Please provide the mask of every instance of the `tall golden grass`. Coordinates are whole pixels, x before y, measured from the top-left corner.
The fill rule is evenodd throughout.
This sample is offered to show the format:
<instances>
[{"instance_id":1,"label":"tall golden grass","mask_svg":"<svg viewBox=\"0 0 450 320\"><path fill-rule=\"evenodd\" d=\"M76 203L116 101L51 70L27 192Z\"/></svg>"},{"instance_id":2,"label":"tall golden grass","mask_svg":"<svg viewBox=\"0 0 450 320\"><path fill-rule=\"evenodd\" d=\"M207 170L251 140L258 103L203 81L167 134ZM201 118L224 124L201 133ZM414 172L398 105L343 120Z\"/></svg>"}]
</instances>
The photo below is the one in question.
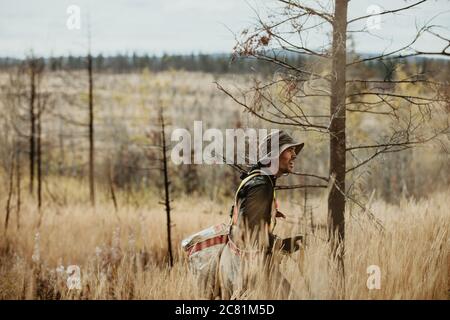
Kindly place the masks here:
<instances>
[{"instance_id":1,"label":"tall golden grass","mask_svg":"<svg viewBox=\"0 0 450 320\"><path fill-rule=\"evenodd\" d=\"M213 224L228 221L229 206L215 203L203 198L189 198L176 199L173 205L173 245L175 253L174 268L168 268L165 212L155 195L145 194L137 201L125 201L125 194L119 194L119 206L117 212L106 194L93 209L84 199L88 199L86 184L59 178L57 188L53 190L53 198L46 198L40 214L33 199L23 199L19 226L13 209L7 230L2 229L0 248L0 299L202 299L203 295L188 268L185 255L180 248L181 239ZM291 299L448 299L449 242L448 235L450 221L448 192L441 192L420 201L403 199L398 206L389 205L381 201L374 201L371 210L386 228L383 233L378 231L363 212L355 209L347 217L345 252L345 292L340 291L323 231L316 229L314 234L308 231L307 244L303 252L283 259L281 269L294 288ZM295 199L284 198L280 209L288 215L287 221L279 221L275 231L281 236L288 236L307 229L299 206L295 205ZM81 273L81 290L68 290L66 269L70 264L79 266ZM326 219L326 198L318 198L313 200L315 224L324 226ZM276 293L266 291L262 283L239 297L255 299L278 298ZM381 270L381 288L369 290L367 267L376 264ZM6 198L0 200L1 208L5 208ZM38 229L39 214L43 219ZM2 223L5 217L2 211Z\"/></svg>"}]
</instances>

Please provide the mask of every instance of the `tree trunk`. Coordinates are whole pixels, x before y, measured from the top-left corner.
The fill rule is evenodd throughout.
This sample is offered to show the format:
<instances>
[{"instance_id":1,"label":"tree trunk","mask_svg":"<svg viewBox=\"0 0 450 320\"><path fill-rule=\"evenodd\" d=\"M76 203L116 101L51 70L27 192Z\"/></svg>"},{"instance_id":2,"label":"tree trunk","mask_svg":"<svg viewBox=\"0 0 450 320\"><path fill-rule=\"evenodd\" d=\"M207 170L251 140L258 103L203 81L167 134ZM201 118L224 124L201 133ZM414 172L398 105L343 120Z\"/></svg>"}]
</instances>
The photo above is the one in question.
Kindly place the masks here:
<instances>
[{"instance_id":1,"label":"tree trunk","mask_svg":"<svg viewBox=\"0 0 450 320\"><path fill-rule=\"evenodd\" d=\"M41 124L42 110L43 108L41 103L42 103L41 99L38 98L38 100L37 107L38 105L36 122L37 126L36 131L37 129L37 144L36 148L37 166L37 185L38 205L38 209L40 210L41 209L42 201L42 168L41 145Z\"/></svg>"},{"instance_id":2,"label":"tree trunk","mask_svg":"<svg viewBox=\"0 0 450 320\"><path fill-rule=\"evenodd\" d=\"M88 64L89 88L89 179L90 199L92 206L95 206L95 199L94 178L94 125L93 102L93 89L92 66L92 57L89 52L87 60Z\"/></svg>"},{"instance_id":3,"label":"tree trunk","mask_svg":"<svg viewBox=\"0 0 450 320\"><path fill-rule=\"evenodd\" d=\"M65 162L65 158L64 141L63 136L64 132L63 129L63 125L61 121L59 124L59 136L58 134L59 142L59 150L58 169L59 175L61 176L65 175L65 171L63 167Z\"/></svg>"},{"instance_id":4,"label":"tree trunk","mask_svg":"<svg viewBox=\"0 0 450 320\"><path fill-rule=\"evenodd\" d=\"M29 150L30 182L29 188L30 194L33 194L34 184L34 170L35 148L35 114L34 110L35 100L36 89L35 78L35 70L33 64L31 64L30 69L30 106L29 110L30 114L30 129L29 146Z\"/></svg>"},{"instance_id":5,"label":"tree trunk","mask_svg":"<svg viewBox=\"0 0 450 320\"><path fill-rule=\"evenodd\" d=\"M165 132L165 128L163 112L161 108L160 115L161 126L162 136L162 141L163 163L164 182L165 192L165 203L167 218L167 238L168 244L169 264L171 268L173 265L173 258L171 242L171 230L170 207L170 200L169 185L170 183L168 179L168 169L167 162Z\"/></svg>"},{"instance_id":6,"label":"tree trunk","mask_svg":"<svg viewBox=\"0 0 450 320\"><path fill-rule=\"evenodd\" d=\"M112 199L115 210L116 214L118 209L117 201L114 188L113 174L112 169L111 161L108 157L107 164L107 176L110 189L111 199Z\"/></svg>"},{"instance_id":7,"label":"tree trunk","mask_svg":"<svg viewBox=\"0 0 450 320\"><path fill-rule=\"evenodd\" d=\"M13 187L14 167L14 156L15 150L13 150L11 154L10 164L9 179L9 183L8 194L6 204L6 211L5 222L4 226L5 230L4 231L6 236L8 226L11 208L11 202L13 191Z\"/></svg>"},{"instance_id":8,"label":"tree trunk","mask_svg":"<svg viewBox=\"0 0 450 320\"><path fill-rule=\"evenodd\" d=\"M16 206L17 228L19 231L20 227L20 220L21 200L21 158L20 154L21 150L20 145L19 143L16 158L16 194L17 192Z\"/></svg>"},{"instance_id":9,"label":"tree trunk","mask_svg":"<svg viewBox=\"0 0 450 320\"><path fill-rule=\"evenodd\" d=\"M338 260L343 273L343 263L342 256L344 248L345 230L345 222L344 218L345 206L345 198L346 144L346 94L345 90L346 82L346 44L347 10L348 0L335 0L335 13L334 17L332 54L333 58L332 63L331 98L330 107L330 163L329 170L330 178L334 176L334 183L331 189L328 200L328 221L329 239L332 245L332 253Z\"/></svg>"}]
</instances>

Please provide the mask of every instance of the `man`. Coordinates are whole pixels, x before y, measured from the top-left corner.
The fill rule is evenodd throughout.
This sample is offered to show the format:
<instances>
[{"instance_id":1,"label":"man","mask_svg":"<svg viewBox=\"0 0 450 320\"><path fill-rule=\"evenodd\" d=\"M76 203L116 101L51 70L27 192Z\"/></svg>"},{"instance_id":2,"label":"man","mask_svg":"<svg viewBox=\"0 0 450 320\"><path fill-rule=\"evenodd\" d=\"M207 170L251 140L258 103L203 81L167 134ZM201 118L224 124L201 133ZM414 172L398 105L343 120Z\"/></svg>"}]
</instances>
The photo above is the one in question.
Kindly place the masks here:
<instances>
[{"instance_id":1,"label":"man","mask_svg":"<svg viewBox=\"0 0 450 320\"><path fill-rule=\"evenodd\" d=\"M241 294L245 294L245 290L254 285L261 273L258 265L262 266L263 272L279 285L282 291L281 295L287 299L290 289L289 283L281 275L273 258L275 252L280 250L288 254L299 249L300 236L286 239L281 239L273 234L277 217L285 217L282 213L277 210L274 188L278 177L293 172L294 168L294 161L305 144L296 142L285 131L279 131L266 137L260 147L260 155L263 148L268 151L259 159L258 164L242 177L243 181L238 189L232 215L232 224L228 242L220 256L218 281L220 286L222 299L229 299Z\"/></svg>"}]
</instances>

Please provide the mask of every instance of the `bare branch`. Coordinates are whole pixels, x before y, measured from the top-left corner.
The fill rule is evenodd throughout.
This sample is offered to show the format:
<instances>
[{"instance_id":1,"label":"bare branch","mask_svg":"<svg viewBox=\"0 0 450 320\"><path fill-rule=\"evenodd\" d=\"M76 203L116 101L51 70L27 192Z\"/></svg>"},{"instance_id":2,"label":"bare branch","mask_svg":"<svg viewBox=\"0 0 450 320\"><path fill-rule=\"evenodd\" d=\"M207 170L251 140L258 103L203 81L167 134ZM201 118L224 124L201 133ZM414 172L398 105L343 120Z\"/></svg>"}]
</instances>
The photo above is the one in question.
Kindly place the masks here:
<instances>
[{"instance_id":1,"label":"bare branch","mask_svg":"<svg viewBox=\"0 0 450 320\"><path fill-rule=\"evenodd\" d=\"M333 24L333 19L334 19L332 15L325 12L320 12L317 10L307 6L303 5L299 2L295 2L291 0L290 1L284 0L278 0L281 2L289 6L293 6L303 10L307 13L311 15L317 16L323 19L331 24Z\"/></svg>"},{"instance_id":2,"label":"bare branch","mask_svg":"<svg viewBox=\"0 0 450 320\"><path fill-rule=\"evenodd\" d=\"M416 78L417 79L409 80L405 80L407 79L401 80L374 80L354 79L348 80L345 82L350 83L362 83L367 84L371 83L394 84L419 84L417 83L424 84L437 85L441 85L441 83L424 79L420 79Z\"/></svg>"},{"instance_id":3,"label":"bare branch","mask_svg":"<svg viewBox=\"0 0 450 320\"><path fill-rule=\"evenodd\" d=\"M413 101L414 99L419 100L433 102L444 102L448 101L444 98L445 99L439 99L434 97L432 98L417 96L398 94L393 93L377 92L358 92L360 93L355 93L347 95L347 98L357 96L370 95L374 95L379 97L384 96L399 98L403 99L410 103L418 105L421 103L419 102Z\"/></svg>"},{"instance_id":4,"label":"bare branch","mask_svg":"<svg viewBox=\"0 0 450 320\"><path fill-rule=\"evenodd\" d=\"M429 28L431 27L423 26L424 27L420 28L411 42L404 46L398 49L391 51L387 53L383 53L377 56L362 59L347 63L347 67L361 63L376 60L381 60L401 52L409 48L415 43L416 43L422 34L424 32ZM395 57L392 58L403 58L408 57L403 55L399 55Z\"/></svg>"},{"instance_id":5,"label":"bare branch","mask_svg":"<svg viewBox=\"0 0 450 320\"><path fill-rule=\"evenodd\" d=\"M298 127L299 125L298 123L292 122L283 122L274 120L266 117L257 112L247 105L246 103L239 100L232 94L227 90L222 87L219 83L215 82L214 82L219 90L223 92L228 96L234 101L243 107L252 114L261 119L271 123L282 125L290 126L294 126ZM327 130L327 128L323 126L311 125L304 125L303 124L302 129L306 130L310 130L322 132L321 130Z\"/></svg>"},{"instance_id":6,"label":"bare branch","mask_svg":"<svg viewBox=\"0 0 450 320\"><path fill-rule=\"evenodd\" d=\"M327 182L330 180L326 177L320 176L313 174L307 174L298 172L294 172L291 174L295 175L307 177L311 177L323 180Z\"/></svg>"},{"instance_id":7,"label":"bare branch","mask_svg":"<svg viewBox=\"0 0 450 320\"><path fill-rule=\"evenodd\" d=\"M392 142L383 144L373 145L365 145L345 148L347 149L345 150L350 152L357 149L375 149L381 148L380 150L376 150L372 155L355 166L351 168L346 170L346 173L350 172L362 166L381 154L386 153L398 152L410 148L414 145L423 144L430 141L434 139L440 135L449 133L449 128L447 127L425 139L412 141L409 140L409 130L414 131L415 127L414 129L408 128L406 131L406 140L402 142Z\"/></svg>"},{"instance_id":8,"label":"bare branch","mask_svg":"<svg viewBox=\"0 0 450 320\"><path fill-rule=\"evenodd\" d=\"M300 184L296 185L292 185L288 186L284 185L278 186L275 187L275 190L285 190L292 189L311 188L327 188L328 186L329 185L311 184Z\"/></svg>"},{"instance_id":9,"label":"bare branch","mask_svg":"<svg viewBox=\"0 0 450 320\"><path fill-rule=\"evenodd\" d=\"M356 21L357 21L369 18L370 17L379 16L387 14L391 14L409 9L419 5L420 4L425 2L428 0L422 0L407 6L392 10L387 10L380 13L375 14L371 14L359 17L348 21L347 24L350 24Z\"/></svg>"},{"instance_id":10,"label":"bare branch","mask_svg":"<svg viewBox=\"0 0 450 320\"><path fill-rule=\"evenodd\" d=\"M265 61L270 62L285 68L288 70L294 71L300 74L305 74L309 76L313 79L320 79L329 80L329 79L319 74L301 69L293 66L285 61L279 60L276 56L276 55L273 57L259 53L255 53L251 56L253 56L258 59Z\"/></svg>"}]
</instances>

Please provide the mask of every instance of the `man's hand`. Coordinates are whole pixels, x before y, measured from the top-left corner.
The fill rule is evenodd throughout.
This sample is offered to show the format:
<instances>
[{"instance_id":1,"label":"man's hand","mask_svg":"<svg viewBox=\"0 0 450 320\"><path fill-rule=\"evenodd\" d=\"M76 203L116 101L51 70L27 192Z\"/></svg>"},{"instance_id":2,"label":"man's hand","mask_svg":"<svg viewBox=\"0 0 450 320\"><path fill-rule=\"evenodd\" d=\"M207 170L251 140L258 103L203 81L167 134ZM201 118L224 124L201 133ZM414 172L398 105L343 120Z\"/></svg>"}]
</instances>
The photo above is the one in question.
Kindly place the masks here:
<instances>
[{"instance_id":1,"label":"man's hand","mask_svg":"<svg viewBox=\"0 0 450 320\"><path fill-rule=\"evenodd\" d=\"M298 235L290 238L286 238L282 240L282 251L285 253L292 253L300 249L300 243L299 245L298 241L303 241L303 237L302 235Z\"/></svg>"}]
</instances>

